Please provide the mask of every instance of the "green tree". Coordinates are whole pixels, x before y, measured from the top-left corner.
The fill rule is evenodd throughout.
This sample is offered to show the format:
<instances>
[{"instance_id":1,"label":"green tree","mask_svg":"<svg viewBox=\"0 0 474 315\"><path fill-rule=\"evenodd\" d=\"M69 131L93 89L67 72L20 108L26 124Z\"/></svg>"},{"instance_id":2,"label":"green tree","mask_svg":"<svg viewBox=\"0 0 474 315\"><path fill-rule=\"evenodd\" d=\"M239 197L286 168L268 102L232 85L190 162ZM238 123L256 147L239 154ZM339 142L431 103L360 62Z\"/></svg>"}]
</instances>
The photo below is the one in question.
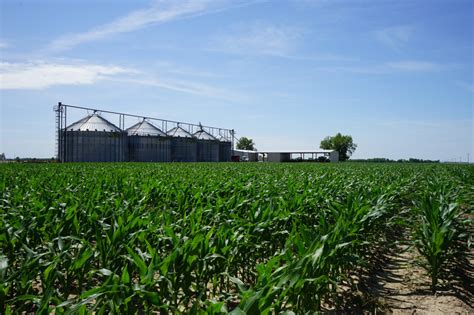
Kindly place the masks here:
<instances>
[{"instance_id":1,"label":"green tree","mask_svg":"<svg viewBox=\"0 0 474 315\"><path fill-rule=\"evenodd\" d=\"M339 155L339 160L344 161L348 160L357 147L357 146L353 141L352 136L348 135L342 135L341 133L337 133L335 136L331 137L329 136L322 140L320 146L323 149L330 150L334 150L338 151Z\"/></svg>"},{"instance_id":2,"label":"green tree","mask_svg":"<svg viewBox=\"0 0 474 315\"><path fill-rule=\"evenodd\" d=\"M253 140L253 139L248 138L244 137L241 137L238 141L236 147L241 150L249 150L256 151L255 144Z\"/></svg>"}]
</instances>

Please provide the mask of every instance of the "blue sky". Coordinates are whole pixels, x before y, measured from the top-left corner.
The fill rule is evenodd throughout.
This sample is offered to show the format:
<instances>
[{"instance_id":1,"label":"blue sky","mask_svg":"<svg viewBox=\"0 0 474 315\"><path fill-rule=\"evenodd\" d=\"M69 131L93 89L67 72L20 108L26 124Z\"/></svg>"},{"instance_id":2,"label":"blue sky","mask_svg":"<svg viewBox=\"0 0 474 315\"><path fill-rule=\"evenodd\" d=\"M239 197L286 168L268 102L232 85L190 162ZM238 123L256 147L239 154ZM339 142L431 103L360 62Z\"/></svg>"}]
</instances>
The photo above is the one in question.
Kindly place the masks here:
<instances>
[{"instance_id":1,"label":"blue sky","mask_svg":"<svg viewBox=\"0 0 474 315\"><path fill-rule=\"evenodd\" d=\"M450 0L398 1L296 1L255 1L247 0L225 1L20 1L6 0L1 2L0 62L0 151L11 157L50 157L54 155L54 119L53 106L59 102L216 126L234 128L239 136L252 137L261 150L297 149L308 150L317 148L324 137L339 132L352 135L358 146L353 158L387 157L396 159L413 157L445 160L474 158L473 99L474 88L473 67L473 34L474 2Z\"/></svg>"}]
</instances>

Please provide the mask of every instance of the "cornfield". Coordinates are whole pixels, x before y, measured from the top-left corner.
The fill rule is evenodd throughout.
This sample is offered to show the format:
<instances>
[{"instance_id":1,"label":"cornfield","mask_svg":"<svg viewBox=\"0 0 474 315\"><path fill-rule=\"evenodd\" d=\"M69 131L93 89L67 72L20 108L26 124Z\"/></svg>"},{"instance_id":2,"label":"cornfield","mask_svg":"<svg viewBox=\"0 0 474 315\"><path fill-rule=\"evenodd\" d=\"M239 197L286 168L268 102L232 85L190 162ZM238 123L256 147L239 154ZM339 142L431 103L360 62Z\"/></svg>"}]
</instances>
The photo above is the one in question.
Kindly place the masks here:
<instances>
[{"instance_id":1,"label":"cornfield","mask_svg":"<svg viewBox=\"0 0 474 315\"><path fill-rule=\"evenodd\" d=\"M474 167L460 165L304 164L223 163L219 164L58 164L40 165L0 164L0 314L25 312L116 313L231 313L238 314L301 313L330 309L341 310L357 291L361 275L371 269L387 246L388 241L399 227L409 225L413 233L413 244L420 252L435 289L442 272L461 256L471 240L466 230L473 212Z\"/></svg>"}]
</instances>

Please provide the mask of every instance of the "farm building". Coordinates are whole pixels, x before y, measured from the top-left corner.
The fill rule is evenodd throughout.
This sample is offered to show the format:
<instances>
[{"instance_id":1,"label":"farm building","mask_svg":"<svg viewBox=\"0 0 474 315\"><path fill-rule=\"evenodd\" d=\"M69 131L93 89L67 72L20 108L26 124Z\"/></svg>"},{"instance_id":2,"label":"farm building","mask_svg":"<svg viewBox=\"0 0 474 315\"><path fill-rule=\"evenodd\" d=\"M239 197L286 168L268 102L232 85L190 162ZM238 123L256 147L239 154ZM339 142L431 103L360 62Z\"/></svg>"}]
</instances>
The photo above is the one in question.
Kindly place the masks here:
<instances>
[{"instance_id":1,"label":"farm building","mask_svg":"<svg viewBox=\"0 0 474 315\"><path fill-rule=\"evenodd\" d=\"M231 160L234 137L234 130L148 117L58 103L54 110L56 114L56 155L59 162L120 162L124 161L143 162L194 162L198 161L215 162ZM87 112L86 116L72 124L68 124L68 116L80 117L76 111ZM132 119L136 122L126 129L126 119ZM118 122L116 126L109 117L115 117ZM107 120L103 115L108 116Z\"/></svg>"},{"instance_id":2,"label":"farm building","mask_svg":"<svg viewBox=\"0 0 474 315\"><path fill-rule=\"evenodd\" d=\"M219 140L219 161L222 162L227 162L231 161L232 145L232 144L231 140L226 137L220 135Z\"/></svg>"},{"instance_id":3,"label":"farm building","mask_svg":"<svg viewBox=\"0 0 474 315\"><path fill-rule=\"evenodd\" d=\"M235 131L231 129L219 128L181 122L114 112L63 104L59 103L55 108L57 129L57 157L60 162L121 162L125 161L140 162L217 162L242 161L257 162L324 161L337 162L339 158L338 152L333 150L302 150L264 151L233 150ZM94 112L69 125L67 123L67 111L76 109ZM117 117L119 122L117 126L102 116L99 112ZM136 122L131 126L125 129L125 118L133 118Z\"/></svg>"},{"instance_id":4,"label":"farm building","mask_svg":"<svg viewBox=\"0 0 474 315\"><path fill-rule=\"evenodd\" d=\"M197 162L197 139L195 138L188 132L178 125L167 132L167 133L171 138L171 162Z\"/></svg>"},{"instance_id":5,"label":"farm building","mask_svg":"<svg viewBox=\"0 0 474 315\"><path fill-rule=\"evenodd\" d=\"M259 155L257 151L245 150L233 150L233 156L237 156L238 157L240 161L257 162L258 160L258 155Z\"/></svg>"},{"instance_id":6,"label":"farm building","mask_svg":"<svg viewBox=\"0 0 474 315\"><path fill-rule=\"evenodd\" d=\"M307 151L298 150L267 151L234 150L233 151L233 155L237 157L240 161L257 162L255 161L272 162L279 162L302 161L317 161L339 162L339 153L334 150L327 150L319 149L317 150L305 150Z\"/></svg>"},{"instance_id":7,"label":"farm building","mask_svg":"<svg viewBox=\"0 0 474 315\"><path fill-rule=\"evenodd\" d=\"M127 143L126 133L118 127L101 116L97 112L83 118L73 123L60 131L60 144L59 155L64 162L119 162L126 161Z\"/></svg>"},{"instance_id":8,"label":"farm building","mask_svg":"<svg viewBox=\"0 0 474 315\"><path fill-rule=\"evenodd\" d=\"M210 134L201 128L201 129L194 133L193 135L197 140L197 162L219 162L219 141L214 137Z\"/></svg>"},{"instance_id":9,"label":"farm building","mask_svg":"<svg viewBox=\"0 0 474 315\"><path fill-rule=\"evenodd\" d=\"M144 119L142 121L127 129L129 161L134 162L169 162L171 159L171 139L162 131L160 129Z\"/></svg>"},{"instance_id":10,"label":"farm building","mask_svg":"<svg viewBox=\"0 0 474 315\"><path fill-rule=\"evenodd\" d=\"M302 161L307 160L309 161L314 160L334 162L339 162L339 153L334 150L329 150L320 149L316 150L293 150L271 151L261 151L263 161L274 162L288 162L294 160L300 160Z\"/></svg>"}]
</instances>

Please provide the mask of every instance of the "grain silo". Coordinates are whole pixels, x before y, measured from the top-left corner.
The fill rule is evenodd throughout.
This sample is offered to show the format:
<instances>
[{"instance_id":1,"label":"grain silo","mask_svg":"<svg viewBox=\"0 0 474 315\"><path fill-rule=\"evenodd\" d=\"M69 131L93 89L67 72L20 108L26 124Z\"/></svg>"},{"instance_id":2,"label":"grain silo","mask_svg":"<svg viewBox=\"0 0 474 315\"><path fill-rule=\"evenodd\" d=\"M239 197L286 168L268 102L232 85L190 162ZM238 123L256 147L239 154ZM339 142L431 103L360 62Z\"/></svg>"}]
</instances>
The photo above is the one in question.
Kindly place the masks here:
<instances>
[{"instance_id":1,"label":"grain silo","mask_svg":"<svg viewBox=\"0 0 474 315\"><path fill-rule=\"evenodd\" d=\"M63 162L121 162L126 160L127 142L126 134L121 129L98 114L94 113L70 125L61 131L61 142L62 142L60 155L62 158Z\"/></svg>"},{"instance_id":2,"label":"grain silo","mask_svg":"<svg viewBox=\"0 0 474 315\"><path fill-rule=\"evenodd\" d=\"M231 141L227 138L223 136L219 138L219 161L222 162L227 162L231 161L232 151L232 145Z\"/></svg>"},{"instance_id":3,"label":"grain silo","mask_svg":"<svg viewBox=\"0 0 474 315\"><path fill-rule=\"evenodd\" d=\"M167 133L171 138L171 161L176 162L197 162L197 140L188 132L178 125L167 132Z\"/></svg>"},{"instance_id":4,"label":"grain silo","mask_svg":"<svg viewBox=\"0 0 474 315\"><path fill-rule=\"evenodd\" d=\"M201 129L192 135L197 139L197 162L219 162L219 141L213 136L204 130L203 130L201 126Z\"/></svg>"},{"instance_id":5,"label":"grain silo","mask_svg":"<svg viewBox=\"0 0 474 315\"><path fill-rule=\"evenodd\" d=\"M171 141L164 132L149 122L144 119L126 130L128 137L128 151L129 161L134 162L169 162L171 159Z\"/></svg>"}]
</instances>

